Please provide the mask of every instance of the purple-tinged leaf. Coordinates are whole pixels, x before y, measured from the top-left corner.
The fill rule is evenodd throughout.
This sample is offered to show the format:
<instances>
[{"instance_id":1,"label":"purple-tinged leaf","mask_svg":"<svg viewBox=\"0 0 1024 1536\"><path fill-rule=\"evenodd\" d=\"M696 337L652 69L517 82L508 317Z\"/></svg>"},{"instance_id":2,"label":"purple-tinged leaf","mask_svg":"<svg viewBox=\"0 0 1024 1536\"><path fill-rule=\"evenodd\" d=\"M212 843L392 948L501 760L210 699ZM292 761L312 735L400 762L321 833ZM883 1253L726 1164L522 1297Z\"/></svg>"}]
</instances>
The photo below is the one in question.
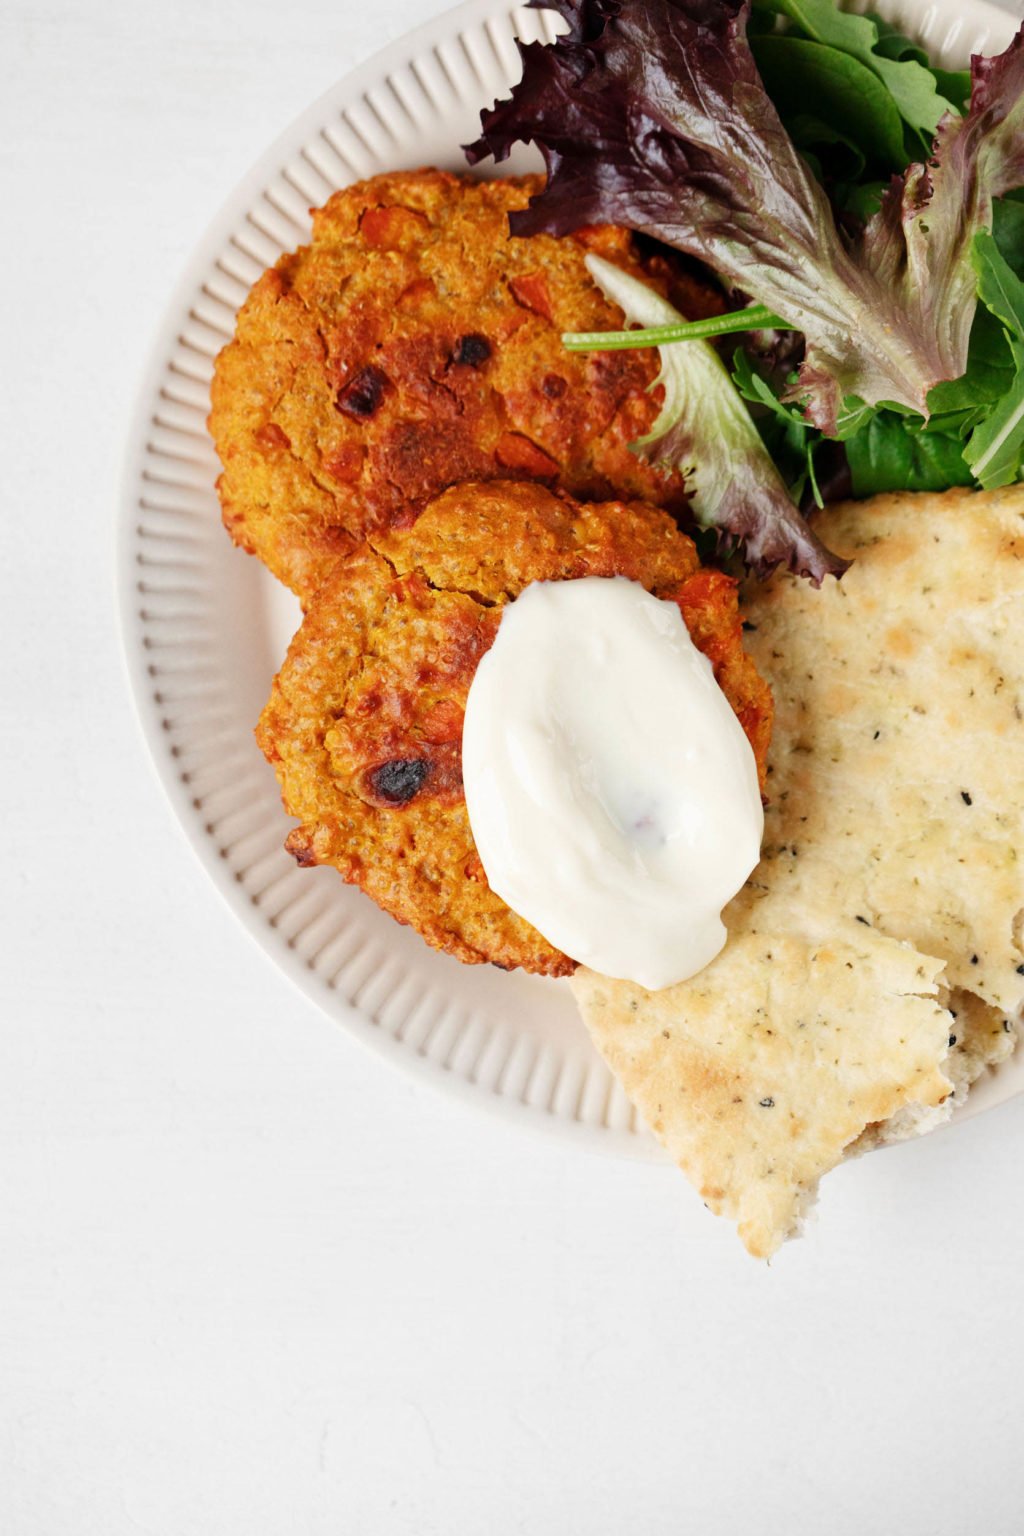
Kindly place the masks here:
<instances>
[{"instance_id":1,"label":"purple-tinged leaf","mask_svg":"<svg viewBox=\"0 0 1024 1536\"><path fill-rule=\"evenodd\" d=\"M819 585L826 575L840 576L848 565L822 545L794 503L728 373L714 349L703 339L691 339L659 347L664 404L650 432L632 446L650 460L683 472L691 498L691 511L700 525L717 529L723 542L738 545L749 568L763 576L781 565ZM671 305L645 284L603 258L587 256L587 267L607 298L624 310L627 320L647 326L671 325L682 319Z\"/></svg>"},{"instance_id":2,"label":"purple-tinged leaf","mask_svg":"<svg viewBox=\"0 0 1024 1536\"><path fill-rule=\"evenodd\" d=\"M975 300L969 253L972 236L991 221L991 197L1024 181L1024 119L1021 38L998 60L975 60L971 111L965 120L949 115L940 126L934 166L913 166L894 183L858 245L849 249L836 227L825 197L787 135L758 75L746 38L748 5L740 0L557 0L569 31L552 45L521 45L525 73L510 97L482 115L483 135L467 152L473 162L490 153L502 160L516 141L535 141L548 164L548 187L513 220L513 233L565 233L585 223L611 221L645 232L695 256L806 334L806 355L791 397L805 400L809 420L831 432L844 397L896 402L926 416L929 388L963 373Z\"/></svg>"},{"instance_id":3,"label":"purple-tinged leaf","mask_svg":"<svg viewBox=\"0 0 1024 1536\"><path fill-rule=\"evenodd\" d=\"M972 91L969 113L963 118L949 113L939 125L929 166L911 165L901 177L894 178L853 252L859 267L871 273L877 285L894 296L914 333L930 340L936 359L936 382L958 378L967 368L968 343L977 301L977 276L971 256L975 234L991 229L993 198L1024 184L1024 28L1000 57L972 59Z\"/></svg>"}]
</instances>

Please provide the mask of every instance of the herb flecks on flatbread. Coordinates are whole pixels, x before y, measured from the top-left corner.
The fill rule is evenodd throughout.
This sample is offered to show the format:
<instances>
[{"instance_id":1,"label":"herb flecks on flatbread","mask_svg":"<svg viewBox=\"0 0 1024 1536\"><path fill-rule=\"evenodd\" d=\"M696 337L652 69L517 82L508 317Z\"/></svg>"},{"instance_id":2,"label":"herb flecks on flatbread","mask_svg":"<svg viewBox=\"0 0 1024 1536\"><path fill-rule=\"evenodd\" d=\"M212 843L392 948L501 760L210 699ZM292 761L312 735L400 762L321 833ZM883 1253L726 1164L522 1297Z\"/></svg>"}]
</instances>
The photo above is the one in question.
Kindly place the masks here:
<instances>
[{"instance_id":1,"label":"herb flecks on flatbread","mask_svg":"<svg viewBox=\"0 0 1024 1536\"><path fill-rule=\"evenodd\" d=\"M948 1052L949 1016L936 1000L939 963L868 929L833 924L793 909L786 900L746 895L732 921L730 942L716 960L692 981L656 993L580 970L573 981L574 992L600 1051L645 1119L712 1210L737 1220L740 1235L752 1255L767 1258L796 1227L821 1175L836 1164L866 1126L887 1120L912 1105L920 1113L937 1110L952 1091L941 1066Z\"/></svg>"},{"instance_id":2,"label":"herb flecks on flatbread","mask_svg":"<svg viewBox=\"0 0 1024 1536\"><path fill-rule=\"evenodd\" d=\"M779 579L747 593L748 645L775 694L776 722L762 867L753 880L788 887L829 912L864 921L947 962L945 980L1012 1014L1024 999L1019 915L1024 906L1024 487L995 492L883 497L838 507L823 519L830 537L855 563L841 583L828 582L819 592Z\"/></svg>"},{"instance_id":3,"label":"herb flecks on flatbread","mask_svg":"<svg viewBox=\"0 0 1024 1536\"><path fill-rule=\"evenodd\" d=\"M854 565L842 581L817 590L782 576L747 592L748 645L776 696L763 861L725 915L730 938L719 959L688 983L654 994L581 972L573 986L596 1043L642 1113L712 1208L734 1217L751 1252L767 1256L795 1229L820 1177L848 1151L930 1128L986 1066L1008 1054L1024 998L1021 913L1024 906L1024 489L883 497L833 508L818 531Z\"/></svg>"}]
</instances>

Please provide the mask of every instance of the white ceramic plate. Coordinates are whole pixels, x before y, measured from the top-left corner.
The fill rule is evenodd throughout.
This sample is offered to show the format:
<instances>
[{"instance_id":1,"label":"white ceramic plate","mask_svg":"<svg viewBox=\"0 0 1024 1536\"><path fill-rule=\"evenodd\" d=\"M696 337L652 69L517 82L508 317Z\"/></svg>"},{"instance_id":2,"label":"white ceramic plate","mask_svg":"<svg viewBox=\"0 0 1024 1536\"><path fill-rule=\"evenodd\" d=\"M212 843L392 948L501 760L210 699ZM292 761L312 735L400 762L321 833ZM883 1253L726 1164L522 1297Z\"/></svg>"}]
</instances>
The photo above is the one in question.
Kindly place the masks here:
<instances>
[{"instance_id":1,"label":"white ceramic plate","mask_svg":"<svg viewBox=\"0 0 1024 1536\"><path fill-rule=\"evenodd\" d=\"M552 17L494 0L468 0L380 52L313 105L257 162L200 243L174 295L153 352L131 437L121 504L120 588L124 642L135 699L155 764L186 836L225 899L276 964L323 1010L388 1058L493 1109L630 1156L661 1155L589 1042L564 983L460 964L431 950L327 869L300 871L281 847L287 828L274 779L251 733L298 617L296 602L256 562L233 548L221 526L214 484L218 466L205 426L213 358L232 331L236 309L261 271L309 234L309 210L343 185L381 171L430 163L464 169L458 145L475 137L479 108L503 93L519 72L514 36L553 38ZM1014 31L1008 15L973 0L879 0L878 9L924 42L937 61L961 65L971 51L999 51ZM1024 1088L1023 1053L976 1087L967 1112L993 1104ZM514 173L540 163L524 153L502 169Z\"/></svg>"}]
</instances>

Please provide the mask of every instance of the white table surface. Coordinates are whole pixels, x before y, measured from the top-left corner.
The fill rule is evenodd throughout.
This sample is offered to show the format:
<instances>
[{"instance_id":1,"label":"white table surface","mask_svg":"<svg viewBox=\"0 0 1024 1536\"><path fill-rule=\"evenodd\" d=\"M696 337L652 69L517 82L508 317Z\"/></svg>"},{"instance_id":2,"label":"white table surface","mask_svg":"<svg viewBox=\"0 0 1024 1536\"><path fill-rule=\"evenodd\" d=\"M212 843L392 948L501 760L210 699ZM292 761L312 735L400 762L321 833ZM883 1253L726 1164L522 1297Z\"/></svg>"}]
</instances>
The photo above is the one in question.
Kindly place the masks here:
<instances>
[{"instance_id":1,"label":"white table surface","mask_svg":"<svg viewBox=\"0 0 1024 1536\"><path fill-rule=\"evenodd\" d=\"M516 1131L393 1074L294 994L221 905L174 826L146 759L126 694L113 615L112 520L124 427L150 336L170 285L206 221L264 143L332 79L427 13L412 0L178 0L6 0L0 8L0 206L3 210L0 623L3 627L0 1035L0 1531L5 1536L577 1536L783 1535L1018 1536L1024 1487L1021 1456L1024 1099L929 1141L866 1159L829 1177L815 1230L767 1267L755 1265L670 1169L618 1163Z\"/></svg>"}]
</instances>

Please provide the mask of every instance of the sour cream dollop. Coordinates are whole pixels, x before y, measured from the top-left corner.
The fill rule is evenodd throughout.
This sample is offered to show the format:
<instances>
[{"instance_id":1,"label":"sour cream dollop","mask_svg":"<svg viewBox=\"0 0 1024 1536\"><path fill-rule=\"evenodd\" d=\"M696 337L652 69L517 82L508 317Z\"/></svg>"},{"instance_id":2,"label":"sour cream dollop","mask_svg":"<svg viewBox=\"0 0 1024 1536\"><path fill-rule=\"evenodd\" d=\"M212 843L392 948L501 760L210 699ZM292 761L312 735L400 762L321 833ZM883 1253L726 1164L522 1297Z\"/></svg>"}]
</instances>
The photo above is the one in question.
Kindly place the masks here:
<instances>
[{"instance_id":1,"label":"sour cream dollop","mask_svg":"<svg viewBox=\"0 0 1024 1536\"><path fill-rule=\"evenodd\" d=\"M738 891L759 860L763 815L754 753L706 658L694 647L677 605L657 599L636 582L616 577L534 583L504 609L494 644L481 660L468 695L462 747L465 794L474 840L491 888L559 950L600 973L654 990L687 979L709 963L726 942L721 909Z\"/></svg>"}]
</instances>

